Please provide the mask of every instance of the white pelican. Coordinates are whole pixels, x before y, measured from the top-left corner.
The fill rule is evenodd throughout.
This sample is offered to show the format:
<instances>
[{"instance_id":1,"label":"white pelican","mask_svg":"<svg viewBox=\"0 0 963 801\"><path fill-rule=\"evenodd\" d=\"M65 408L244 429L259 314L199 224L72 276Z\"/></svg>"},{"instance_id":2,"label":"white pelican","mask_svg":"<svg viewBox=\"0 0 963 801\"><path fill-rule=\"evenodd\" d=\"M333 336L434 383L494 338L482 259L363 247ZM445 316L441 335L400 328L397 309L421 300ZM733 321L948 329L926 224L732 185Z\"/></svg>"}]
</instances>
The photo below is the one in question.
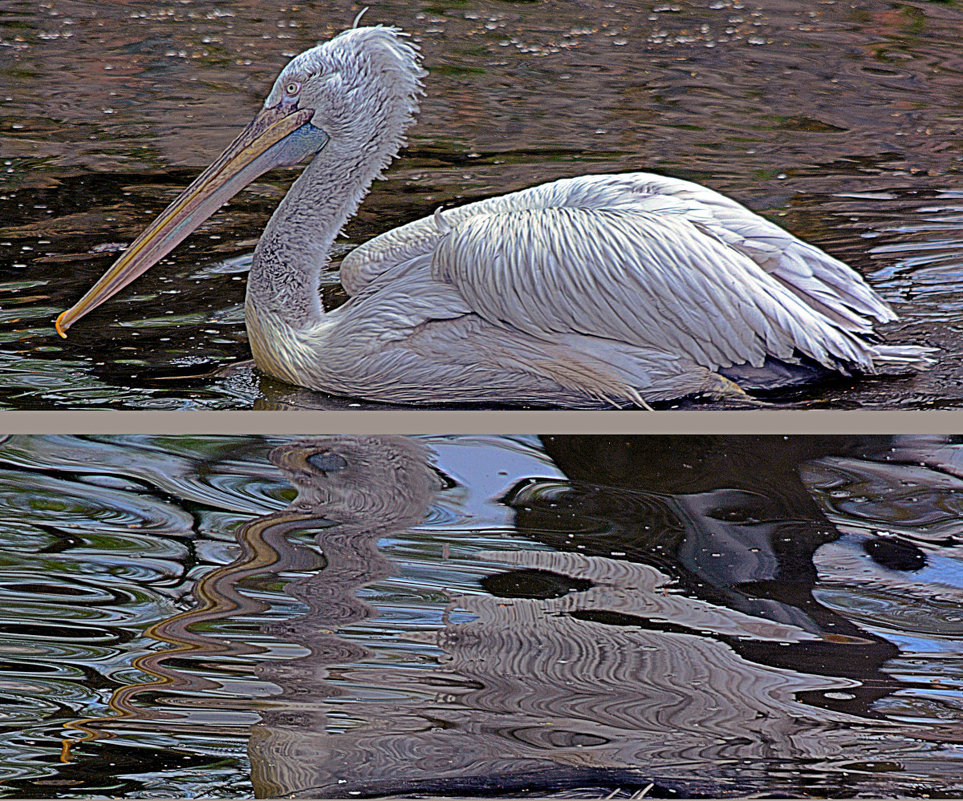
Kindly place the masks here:
<instances>
[{"instance_id":1,"label":"white pelican","mask_svg":"<svg viewBox=\"0 0 963 801\"><path fill-rule=\"evenodd\" d=\"M258 115L230 146L148 227L85 296L56 320L59 333L146 271L238 191L270 168L311 160L275 211L256 247L247 285L246 326L255 362L262 371L285 381L324 392L398 404L499 403L585 407L637 405L700 394L722 397L792 384L828 373L905 373L931 365L930 348L880 344L871 326L897 318L883 300L848 266L713 190L686 181L645 173L580 176L441 211L381 235L346 256L339 277L351 300L327 313L320 303L319 278L332 242L376 178L401 148L423 92L420 54L395 27L354 28L297 56L282 70Z\"/></svg>"}]
</instances>

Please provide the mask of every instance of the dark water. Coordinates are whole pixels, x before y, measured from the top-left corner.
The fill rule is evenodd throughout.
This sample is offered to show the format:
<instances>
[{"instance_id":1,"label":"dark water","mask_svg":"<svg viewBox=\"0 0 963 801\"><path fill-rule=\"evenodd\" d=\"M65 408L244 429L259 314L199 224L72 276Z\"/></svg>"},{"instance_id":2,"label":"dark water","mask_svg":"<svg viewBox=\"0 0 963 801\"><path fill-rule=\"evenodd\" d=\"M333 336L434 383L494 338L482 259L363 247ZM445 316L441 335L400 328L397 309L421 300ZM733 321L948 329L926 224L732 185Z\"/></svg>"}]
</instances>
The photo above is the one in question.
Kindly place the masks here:
<instances>
[{"instance_id":1,"label":"dark water","mask_svg":"<svg viewBox=\"0 0 963 801\"><path fill-rule=\"evenodd\" d=\"M963 445L951 438L819 437L337 437L333 438L17 436L0 444L0 795L29 797L374 796L387 794L620 796L774 795L949 797L963 793L963 558L959 523L963 509Z\"/></svg>"},{"instance_id":2,"label":"dark water","mask_svg":"<svg viewBox=\"0 0 963 801\"><path fill-rule=\"evenodd\" d=\"M656 2L427 2L373 4L364 21L399 24L422 45L430 71L427 97L409 145L345 232L344 250L384 230L448 205L578 173L646 169L700 181L733 196L854 265L903 315L886 337L940 347L944 353L938 368L916 379L835 384L780 401L780 405L889 408L957 407L962 399L960 276L963 241L960 127L963 111L963 10L956 0L852 3L719 0ZM293 405L342 406L348 403L294 391L245 367L223 376L222 369L249 358L242 321L243 277L256 238L294 173L272 174L241 194L157 269L60 340L50 327L54 317L82 294L114 256L251 118L275 74L290 56L348 26L358 9L348 2L298 3L269 8L260 3L26 2L2 0L0 9L0 405L11 408L268 408ZM325 299L336 304L340 292L332 282Z\"/></svg>"}]
</instances>

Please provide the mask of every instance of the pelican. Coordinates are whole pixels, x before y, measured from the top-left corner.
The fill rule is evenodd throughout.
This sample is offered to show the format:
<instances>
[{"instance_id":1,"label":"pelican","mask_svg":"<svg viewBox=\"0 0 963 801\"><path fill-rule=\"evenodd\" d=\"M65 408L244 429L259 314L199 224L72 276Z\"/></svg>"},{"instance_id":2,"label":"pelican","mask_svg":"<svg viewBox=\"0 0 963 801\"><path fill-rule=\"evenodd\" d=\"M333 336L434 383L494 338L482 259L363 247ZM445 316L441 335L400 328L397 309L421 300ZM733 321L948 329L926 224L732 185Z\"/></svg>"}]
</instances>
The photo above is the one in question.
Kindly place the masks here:
<instances>
[{"instance_id":1,"label":"pelican","mask_svg":"<svg viewBox=\"0 0 963 801\"><path fill-rule=\"evenodd\" d=\"M418 109L425 74L417 48L394 26L356 27L296 56L281 72L258 114L225 151L146 229L93 287L55 322L60 334L155 264L243 187L271 168L309 162L268 222L254 253L246 291L245 322L255 363L263 372L289 383L328 393L397 404L526 404L582 408L637 405L694 395L747 397L745 391L774 389L828 374L903 374L930 366L932 348L881 344L872 325L897 319L885 302L847 265L711 189L682 180L646 173L587 175L557 181L448 209L381 234L344 257L339 277L350 299L332 312L323 310L318 283L333 241L374 181L398 152Z\"/></svg>"}]
</instances>

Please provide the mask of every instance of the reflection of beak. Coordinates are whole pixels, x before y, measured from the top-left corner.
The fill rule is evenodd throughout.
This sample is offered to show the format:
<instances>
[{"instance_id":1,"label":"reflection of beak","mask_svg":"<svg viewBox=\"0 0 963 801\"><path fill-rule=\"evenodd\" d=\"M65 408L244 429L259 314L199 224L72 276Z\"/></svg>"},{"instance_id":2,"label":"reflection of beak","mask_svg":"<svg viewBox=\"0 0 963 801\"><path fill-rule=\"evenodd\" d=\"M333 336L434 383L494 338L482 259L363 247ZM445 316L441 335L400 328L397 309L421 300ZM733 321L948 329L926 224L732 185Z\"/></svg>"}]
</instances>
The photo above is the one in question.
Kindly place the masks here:
<instances>
[{"instance_id":1,"label":"reflection of beak","mask_svg":"<svg viewBox=\"0 0 963 801\"><path fill-rule=\"evenodd\" d=\"M75 322L137 278L172 250L222 205L258 176L275 166L290 162L284 144L285 139L310 122L314 114L313 110L276 106L262 110L225 151L143 232L114 264L77 303L58 317L55 325L60 336L66 337L65 331Z\"/></svg>"}]
</instances>

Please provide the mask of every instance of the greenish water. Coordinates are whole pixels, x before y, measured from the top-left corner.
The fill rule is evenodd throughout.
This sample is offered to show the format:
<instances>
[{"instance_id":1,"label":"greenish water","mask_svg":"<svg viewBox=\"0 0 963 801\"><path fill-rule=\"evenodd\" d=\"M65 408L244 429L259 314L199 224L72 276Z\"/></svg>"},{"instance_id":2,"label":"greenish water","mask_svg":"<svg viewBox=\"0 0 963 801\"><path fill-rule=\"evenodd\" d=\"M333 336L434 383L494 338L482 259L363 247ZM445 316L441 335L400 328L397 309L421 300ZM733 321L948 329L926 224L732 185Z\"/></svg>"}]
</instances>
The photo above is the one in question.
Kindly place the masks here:
<instances>
[{"instance_id":1,"label":"greenish water","mask_svg":"<svg viewBox=\"0 0 963 801\"><path fill-rule=\"evenodd\" d=\"M763 795L953 797L963 793L960 724L963 719L963 562L959 524L963 495L963 445L944 437L121 437L12 436L0 443L0 792L7 797L150 797L468 795L628 796L646 789L652 797Z\"/></svg>"},{"instance_id":2,"label":"greenish water","mask_svg":"<svg viewBox=\"0 0 963 801\"><path fill-rule=\"evenodd\" d=\"M963 12L957 2L847 3L737 2L535 3L468 1L453 3L382 3L369 9L365 22L398 24L422 46L431 75L411 142L347 228L341 251L437 208L579 173L647 169L699 181L730 195L854 265L897 309L903 320L886 331L889 340L928 344L944 351L937 368L912 380L843 382L779 400L780 407L951 408L961 405L959 254L963 250L959 125ZM55 0L41 5L10 0L0 4L0 76L4 85L0 129L0 406L8 408L336 408L358 404L291 389L245 367L224 371L249 358L242 316L244 273L258 235L294 173L270 174L237 197L158 268L60 340L51 329L54 316L81 296L117 253L209 162L253 115L276 72L292 55L348 26L359 10L349 2L286 4L268 11L256 3L118 4ZM326 303L343 298L332 273Z\"/></svg>"}]
</instances>

